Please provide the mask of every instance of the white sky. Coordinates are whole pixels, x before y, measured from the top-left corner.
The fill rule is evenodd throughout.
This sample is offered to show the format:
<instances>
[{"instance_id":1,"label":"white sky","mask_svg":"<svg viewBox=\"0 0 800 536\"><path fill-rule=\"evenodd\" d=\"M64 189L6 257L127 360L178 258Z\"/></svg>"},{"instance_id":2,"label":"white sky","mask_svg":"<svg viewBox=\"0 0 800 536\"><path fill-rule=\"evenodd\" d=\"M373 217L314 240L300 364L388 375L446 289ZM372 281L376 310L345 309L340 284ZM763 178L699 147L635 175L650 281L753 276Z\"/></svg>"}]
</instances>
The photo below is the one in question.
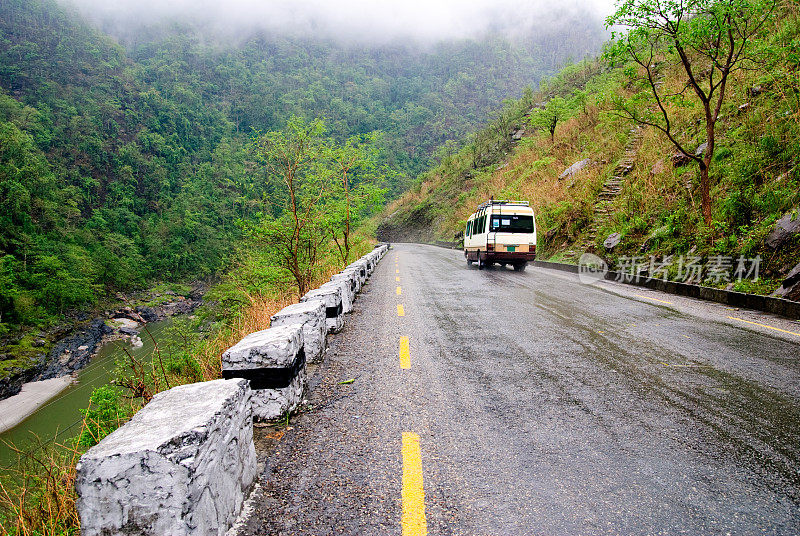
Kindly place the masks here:
<instances>
[{"instance_id":1,"label":"white sky","mask_svg":"<svg viewBox=\"0 0 800 536\"><path fill-rule=\"evenodd\" d=\"M188 15L229 28L250 27L316 31L340 37L380 40L408 37L433 40L471 36L490 26L512 28L516 26L533 27L552 20L555 11L590 10L595 16L604 17L610 14L615 0L416 0L394 1L368 0L77 0L61 0L77 4L86 15L102 19L116 19L120 21L146 22L150 19Z\"/></svg>"}]
</instances>

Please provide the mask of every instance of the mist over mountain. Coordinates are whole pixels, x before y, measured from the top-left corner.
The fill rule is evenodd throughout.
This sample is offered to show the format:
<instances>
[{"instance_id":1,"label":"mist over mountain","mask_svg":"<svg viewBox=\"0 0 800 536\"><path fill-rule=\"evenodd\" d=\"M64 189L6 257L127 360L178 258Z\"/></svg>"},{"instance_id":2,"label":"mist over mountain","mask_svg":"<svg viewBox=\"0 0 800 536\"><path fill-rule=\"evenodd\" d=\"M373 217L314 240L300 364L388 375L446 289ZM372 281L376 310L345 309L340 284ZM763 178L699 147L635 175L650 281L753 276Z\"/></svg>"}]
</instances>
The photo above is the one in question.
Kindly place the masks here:
<instances>
[{"instance_id":1,"label":"mist over mountain","mask_svg":"<svg viewBox=\"0 0 800 536\"><path fill-rule=\"evenodd\" d=\"M436 160L437 150L469 135L509 98L516 98L567 63L596 53L607 36L602 23L603 4L572 2L551 9L542 1L517 6L509 2L419 2L389 6L373 2L188 2L101 2L93 0L3 0L0 4L0 259L0 319L13 325L36 325L117 290L136 288L154 279L181 281L212 274L222 269L241 236L241 223L281 212L249 146L255 133L281 129L291 117L324 118L329 138L340 141L369 134L388 171L376 185L391 199L402 193L419 173Z\"/></svg>"},{"instance_id":2,"label":"mist over mountain","mask_svg":"<svg viewBox=\"0 0 800 536\"><path fill-rule=\"evenodd\" d=\"M446 40L479 39L491 32L523 38L558 27L578 16L596 23L611 12L613 0L569 0L555 3L542 0L523 2L508 0L414 0L402 2L376 2L368 0L347 0L334 2L322 0L279 1L239 0L177 0L166 3L156 0L125 1L109 2L101 0L60 0L66 5L74 5L86 16L116 36L132 39L140 28L167 21L197 24L212 33L234 36L260 31L278 32L285 35L325 37L340 41L380 44L396 41L430 44Z\"/></svg>"}]
</instances>

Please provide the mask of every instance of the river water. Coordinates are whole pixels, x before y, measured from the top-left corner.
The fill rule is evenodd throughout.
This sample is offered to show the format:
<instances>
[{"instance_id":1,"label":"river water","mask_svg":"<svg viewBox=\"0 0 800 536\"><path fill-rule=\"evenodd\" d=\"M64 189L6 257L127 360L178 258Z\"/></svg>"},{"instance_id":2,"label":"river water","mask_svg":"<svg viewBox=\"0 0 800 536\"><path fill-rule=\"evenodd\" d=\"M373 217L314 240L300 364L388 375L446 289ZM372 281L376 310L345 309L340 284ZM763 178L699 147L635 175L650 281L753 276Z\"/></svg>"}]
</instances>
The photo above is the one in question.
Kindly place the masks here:
<instances>
[{"instance_id":1,"label":"river water","mask_svg":"<svg viewBox=\"0 0 800 536\"><path fill-rule=\"evenodd\" d=\"M135 349L126 341L113 341L104 345L86 367L78 372L77 381L64 390L15 427L0 434L0 470L16 463L18 456L5 444L9 442L25 452L38 447L37 435L41 443L62 442L79 434L82 420L81 409L85 409L88 405L89 398L95 388L108 384L114 378L118 361L127 359L126 350L138 360L147 363L151 362L155 344L158 344L165 358L164 345L170 341L171 335L168 328L172 325L172 319L147 324L147 331L142 331L141 335L143 346Z\"/></svg>"}]
</instances>

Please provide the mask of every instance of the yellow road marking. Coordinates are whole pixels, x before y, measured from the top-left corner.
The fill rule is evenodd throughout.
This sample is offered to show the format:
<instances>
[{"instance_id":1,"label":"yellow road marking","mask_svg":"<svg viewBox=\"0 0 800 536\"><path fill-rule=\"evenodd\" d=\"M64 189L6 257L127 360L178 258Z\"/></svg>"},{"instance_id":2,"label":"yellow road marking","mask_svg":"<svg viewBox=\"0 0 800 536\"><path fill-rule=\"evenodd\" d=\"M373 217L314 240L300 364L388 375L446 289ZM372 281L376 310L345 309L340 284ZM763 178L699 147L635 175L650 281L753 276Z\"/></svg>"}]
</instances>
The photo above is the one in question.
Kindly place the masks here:
<instances>
[{"instance_id":1,"label":"yellow road marking","mask_svg":"<svg viewBox=\"0 0 800 536\"><path fill-rule=\"evenodd\" d=\"M400 340L399 351L400 363L401 369L411 369L410 345L408 337L401 337Z\"/></svg>"},{"instance_id":2,"label":"yellow road marking","mask_svg":"<svg viewBox=\"0 0 800 536\"><path fill-rule=\"evenodd\" d=\"M643 295L637 294L635 296L654 301L662 303L667 304L673 305L673 302L658 299Z\"/></svg>"},{"instance_id":3,"label":"yellow road marking","mask_svg":"<svg viewBox=\"0 0 800 536\"><path fill-rule=\"evenodd\" d=\"M396 269L396 274L399 274L399 269Z\"/></svg>"},{"instance_id":4,"label":"yellow road marking","mask_svg":"<svg viewBox=\"0 0 800 536\"><path fill-rule=\"evenodd\" d=\"M396 282L399 282L400 280L400 278L398 277L396 277Z\"/></svg>"},{"instance_id":5,"label":"yellow road marking","mask_svg":"<svg viewBox=\"0 0 800 536\"><path fill-rule=\"evenodd\" d=\"M402 438L403 475L402 480L402 514L401 523L403 536L427 536L427 526L425 514L425 503L420 444L420 438L416 433L403 432Z\"/></svg>"},{"instance_id":6,"label":"yellow road marking","mask_svg":"<svg viewBox=\"0 0 800 536\"><path fill-rule=\"evenodd\" d=\"M404 307L402 304L398 304L397 307L397 312L398 316L403 317L405 316Z\"/></svg>"},{"instance_id":7,"label":"yellow road marking","mask_svg":"<svg viewBox=\"0 0 800 536\"><path fill-rule=\"evenodd\" d=\"M800 336L800 333L790 331L759 323L750 321L735 317L729 316L727 318L755 325L766 328L793 335Z\"/></svg>"},{"instance_id":8,"label":"yellow road marking","mask_svg":"<svg viewBox=\"0 0 800 536\"><path fill-rule=\"evenodd\" d=\"M396 294L399 295L401 295L401 288L399 285L396 290Z\"/></svg>"}]
</instances>

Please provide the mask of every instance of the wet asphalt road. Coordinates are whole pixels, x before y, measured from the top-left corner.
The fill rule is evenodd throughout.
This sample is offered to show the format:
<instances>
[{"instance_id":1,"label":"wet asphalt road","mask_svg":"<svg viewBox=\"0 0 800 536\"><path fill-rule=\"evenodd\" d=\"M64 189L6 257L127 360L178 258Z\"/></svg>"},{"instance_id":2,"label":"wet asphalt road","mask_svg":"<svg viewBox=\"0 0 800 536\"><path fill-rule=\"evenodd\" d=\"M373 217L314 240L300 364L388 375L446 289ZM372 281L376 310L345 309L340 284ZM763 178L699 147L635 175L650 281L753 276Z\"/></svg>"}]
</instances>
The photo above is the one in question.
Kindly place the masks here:
<instances>
[{"instance_id":1,"label":"wet asphalt road","mask_svg":"<svg viewBox=\"0 0 800 536\"><path fill-rule=\"evenodd\" d=\"M364 534L401 534L401 434L410 431L420 436L428 535L754 534L800 534L800 336L735 323L728 308L683 299L679 307L664 304L671 296L644 291L655 298L632 299L630 290L581 285L569 275L530 267L527 272L467 269L461 252L422 246L396 245L379 264L342 333L333 337L326 362L313 374L308 410L299 416L270 455L243 534L319 535ZM402 336L410 337L411 369L400 370L397 343ZM800 331L800 324L750 314L756 320ZM398 317L397 304L404 304L405 317Z\"/></svg>"}]
</instances>

